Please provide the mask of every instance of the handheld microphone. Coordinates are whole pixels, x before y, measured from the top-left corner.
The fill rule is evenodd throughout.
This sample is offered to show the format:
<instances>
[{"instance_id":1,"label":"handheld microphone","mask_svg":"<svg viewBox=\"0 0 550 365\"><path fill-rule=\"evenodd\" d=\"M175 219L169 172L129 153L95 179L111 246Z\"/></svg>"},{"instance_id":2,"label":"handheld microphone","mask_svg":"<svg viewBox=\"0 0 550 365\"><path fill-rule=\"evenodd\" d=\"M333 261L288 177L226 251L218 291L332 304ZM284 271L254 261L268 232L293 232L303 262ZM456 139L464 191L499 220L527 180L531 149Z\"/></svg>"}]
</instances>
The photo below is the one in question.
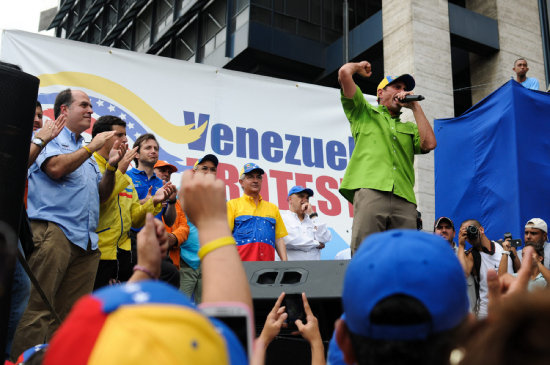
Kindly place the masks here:
<instances>
[{"instance_id":1,"label":"handheld microphone","mask_svg":"<svg viewBox=\"0 0 550 365\"><path fill-rule=\"evenodd\" d=\"M406 95L405 97L399 100L400 102L405 103L416 101L420 101L426 99L421 95Z\"/></svg>"}]
</instances>

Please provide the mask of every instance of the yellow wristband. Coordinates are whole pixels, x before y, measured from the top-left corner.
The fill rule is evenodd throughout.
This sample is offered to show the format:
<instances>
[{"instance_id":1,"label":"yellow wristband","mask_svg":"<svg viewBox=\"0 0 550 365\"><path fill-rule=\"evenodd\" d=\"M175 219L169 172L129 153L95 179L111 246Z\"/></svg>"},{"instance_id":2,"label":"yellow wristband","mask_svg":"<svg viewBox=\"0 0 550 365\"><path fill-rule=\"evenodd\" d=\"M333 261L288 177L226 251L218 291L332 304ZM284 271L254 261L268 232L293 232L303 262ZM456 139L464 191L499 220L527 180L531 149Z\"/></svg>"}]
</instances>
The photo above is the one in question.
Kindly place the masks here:
<instances>
[{"instance_id":1,"label":"yellow wristband","mask_svg":"<svg viewBox=\"0 0 550 365\"><path fill-rule=\"evenodd\" d=\"M93 154L93 153L87 146L83 146L83 147L89 154L91 157Z\"/></svg>"},{"instance_id":2,"label":"yellow wristband","mask_svg":"<svg viewBox=\"0 0 550 365\"><path fill-rule=\"evenodd\" d=\"M117 168L111 165L107 162L106 165L106 169L110 171L114 171L112 172L116 171Z\"/></svg>"},{"instance_id":3,"label":"yellow wristband","mask_svg":"<svg viewBox=\"0 0 550 365\"><path fill-rule=\"evenodd\" d=\"M200 248L198 252L198 256L201 261L202 261L205 256L212 251L213 251L221 247L229 245L234 245L236 244L234 238L231 236L227 236L209 242Z\"/></svg>"}]
</instances>

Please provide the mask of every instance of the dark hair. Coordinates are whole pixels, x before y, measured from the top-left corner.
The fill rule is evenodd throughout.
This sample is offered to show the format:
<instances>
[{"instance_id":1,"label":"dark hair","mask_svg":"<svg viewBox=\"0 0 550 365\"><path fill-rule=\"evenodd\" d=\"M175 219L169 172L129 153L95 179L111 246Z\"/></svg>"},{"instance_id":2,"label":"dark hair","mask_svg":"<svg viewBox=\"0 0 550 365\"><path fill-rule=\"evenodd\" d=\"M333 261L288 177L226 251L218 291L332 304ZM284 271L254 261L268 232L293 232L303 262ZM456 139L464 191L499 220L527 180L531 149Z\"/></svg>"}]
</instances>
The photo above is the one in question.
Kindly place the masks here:
<instances>
[{"instance_id":1,"label":"dark hair","mask_svg":"<svg viewBox=\"0 0 550 365\"><path fill-rule=\"evenodd\" d=\"M470 222L475 223L475 226L476 224L478 228L483 226L481 224L478 220L474 219L467 219L463 221L460 225L461 228L465 223Z\"/></svg>"},{"instance_id":2,"label":"dark hair","mask_svg":"<svg viewBox=\"0 0 550 365\"><path fill-rule=\"evenodd\" d=\"M141 148L141 144L149 140L155 140L156 143L157 141L157 145L159 145L155 135L154 135L150 133L145 133L147 134L140 135L136 140L134 143L133 148L138 147L137 152L138 153L139 153ZM138 166L138 159L136 158L135 157L134 162L137 168Z\"/></svg>"},{"instance_id":3,"label":"dark hair","mask_svg":"<svg viewBox=\"0 0 550 365\"><path fill-rule=\"evenodd\" d=\"M40 107L42 110L42 105L41 104L37 99L36 103L36 107Z\"/></svg>"},{"instance_id":4,"label":"dark hair","mask_svg":"<svg viewBox=\"0 0 550 365\"><path fill-rule=\"evenodd\" d=\"M110 115L106 115L101 117L96 120L93 126L92 131L92 138L101 132L112 131L114 125L118 125L126 128L126 122L120 118L115 116Z\"/></svg>"},{"instance_id":5,"label":"dark hair","mask_svg":"<svg viewBox=\"0 0 550 365\"><path fill-rule=\"evenodd\" d=\"M60 113L60 109L62 105L70 106L71 105L73 101L72 90L69 88L60 92L56 97L54 104L54 118L56 119L59 117Z\"/></svg>"},{"instance_id":6,"label":"dark hair","mask_svg":"<svg viewBox=\"0 0 550 365\"><path fill-rule=\"evenodd\" d=\"M448 363L450 351L455 347L457 328L429 335L426 339L412 340L383 340L367 338L350 332L350 335L355 357L360 365L377 365L381 364L388 365L439 365ZM370 320L372 324L396 326L427 323L431 325L432 319L426 307L418 299L402 294L398 294L386 298L377 303L370 315Z\"/></svg>"},{"instance_id":7,"label":"dark hair","mask_svg":"<svg viewBox=\"0 0 550 365\"><path fill-rule=\"evenodd\" d=\"M518 61L522 60L526 62L527 64L527 60L525 58L521 57L517 59L514 61L514 67L515 67Z\"/></svg>"},{"instance_id":8,"label":"dark hair","mask_svg":"<svg viewBox=\"0 0 550 365\"><path fill-rule=\"evenodd\" d=\"M542 262L544 265L544 244L539 244L531 242L526 242L524 248L528 246L534 247L533 248L534 250L537 255L543 258Z\"/></svg>"}]
</instances>

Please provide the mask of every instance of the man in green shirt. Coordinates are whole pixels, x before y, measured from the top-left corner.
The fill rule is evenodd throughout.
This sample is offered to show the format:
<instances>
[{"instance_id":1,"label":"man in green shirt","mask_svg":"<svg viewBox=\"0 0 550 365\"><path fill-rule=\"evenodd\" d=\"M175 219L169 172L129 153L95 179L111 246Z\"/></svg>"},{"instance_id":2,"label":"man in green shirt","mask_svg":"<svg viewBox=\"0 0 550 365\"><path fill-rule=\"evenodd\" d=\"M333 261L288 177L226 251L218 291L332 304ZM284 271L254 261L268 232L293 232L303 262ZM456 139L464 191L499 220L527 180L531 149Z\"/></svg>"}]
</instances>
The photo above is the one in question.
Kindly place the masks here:
<instances>
[{"instance_id":1,"label":"man in green shirt","mask_svg":"<svg viewBox=\"0 0 550 365\"><path fill-rule=\"evenodd\" d=\"M419 103L415 102L400 102L404 97L413 93L415 82L411 75L405 74L398 77L386 76L380 83L377 90L378 106L372 106L365 99L359 87L355 83L352 76L356 73L364 77L370 77L372 73L370 63L366 61L356 63L347 63L341 67L338 74L342 90L341 102L345 113L350 123L352 135L355 141L355 148L346 170L339 192L354 205L354 216L351 247L353 254L368 234L399 228L416 229L416 202L413 189L415 180L413 164L414 154L427 153L436 147L435 135ZM399 118L402 106L412 110L416 123L402 122Z\"/></svg>"}]
</instances>

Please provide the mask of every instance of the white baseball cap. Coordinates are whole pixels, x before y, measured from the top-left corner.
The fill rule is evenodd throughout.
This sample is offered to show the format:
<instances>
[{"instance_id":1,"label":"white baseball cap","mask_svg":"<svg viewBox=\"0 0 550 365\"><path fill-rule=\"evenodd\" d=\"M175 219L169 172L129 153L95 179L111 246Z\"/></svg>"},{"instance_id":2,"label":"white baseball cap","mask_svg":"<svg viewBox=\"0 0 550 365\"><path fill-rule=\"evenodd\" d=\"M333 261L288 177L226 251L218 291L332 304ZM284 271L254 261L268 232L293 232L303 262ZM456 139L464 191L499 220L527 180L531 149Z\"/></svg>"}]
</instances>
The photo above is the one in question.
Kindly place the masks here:
<instances>
[{"instance_id":1,"label":"white baseball cap","mask_svg":"<svg viewBox=\"0 0 550 365\"><path fill-rule=\"evenodd\" d=\"M532 218L526 223L525 228L536 228L541 230L545 232L546 233L548 233L547 224L545 221L540 218Z\"/></svg>"}]
</instances>

